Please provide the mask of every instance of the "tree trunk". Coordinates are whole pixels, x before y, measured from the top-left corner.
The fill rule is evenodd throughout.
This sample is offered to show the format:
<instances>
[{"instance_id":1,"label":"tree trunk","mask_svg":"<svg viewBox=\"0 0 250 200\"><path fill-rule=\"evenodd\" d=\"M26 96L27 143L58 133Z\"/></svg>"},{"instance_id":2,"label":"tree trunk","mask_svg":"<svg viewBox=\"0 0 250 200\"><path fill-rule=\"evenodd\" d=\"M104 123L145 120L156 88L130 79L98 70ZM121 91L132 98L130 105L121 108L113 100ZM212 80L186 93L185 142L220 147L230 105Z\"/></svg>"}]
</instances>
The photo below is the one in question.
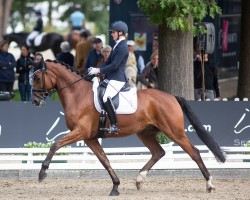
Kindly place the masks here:
<instances>
[{"instance_id":1,"label":"tree trunk","mask_svg":"<svg viewBox=\"0 0 250 200\"><path fill-rule=\"evenodd\" d=\"M241 8L242 12L241 17L241 22L240 51L240 64L238 82L238 89L237 96L240 98L246 98L244 97L250 98L250 47L250 11L249 13L250 7L250 1L248 0L242 0L241 3Z\"/></svg>"},{"instance_id":2,"label":"tree trunk","mask_svg":"<svg viewBox=\"0 0 250 200\"><path fill-rule=\"evenodd\" d=\"M6 31L8 24L9 17L12 3L12 0L0 0L0 36L1 40L3 36L6 32Z\"/></svg>"},{"instance_id":3,"label":"tree trunk","mask_svg":"<svg viewBox=\"0 0 250 200\"><path fill-rule=\"evenodd\" d=\"M165 25L159 25L159 82L159 86L160 90L165 91L173 95L177 96L181 96L189 100L194 100L194 93L193 70L193 36L191 31L186 32L178 31L173 31Z\"/></svg>"}]
</instances>

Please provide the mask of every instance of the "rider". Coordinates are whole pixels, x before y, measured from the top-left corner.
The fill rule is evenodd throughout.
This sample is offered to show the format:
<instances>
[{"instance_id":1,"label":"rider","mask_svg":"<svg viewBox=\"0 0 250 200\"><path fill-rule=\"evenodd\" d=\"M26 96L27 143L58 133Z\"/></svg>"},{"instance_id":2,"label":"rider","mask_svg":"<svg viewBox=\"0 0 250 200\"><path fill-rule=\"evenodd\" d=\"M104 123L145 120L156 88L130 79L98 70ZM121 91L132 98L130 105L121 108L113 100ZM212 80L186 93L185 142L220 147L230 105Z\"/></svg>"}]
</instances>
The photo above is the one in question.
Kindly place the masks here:
<instances>
[{"instance_id":1,"label":"rider","mask_svg":"<svg viewBox=\"0 0 250 200\"><path fill-rule=\"evenodd\" d=\"M34 41L35 37L39 35L39 34L43 32L43 24L42 15L40 10L36 10L35 13L37 18L36 25L33 29L33 30L28 36L26 42L28 46L30 46L34 45Z\"/></svg>"},{"instance_id":2,"label":"rider","mask_svg":"<svg viewBox=\"0 0 250 200\"><path fill-rule=\"evenodd\" d=\"M98 68L89 67L89 75L98 74L106 74L106 78L103 82L105 86L105 82L107 86L103 99L104 105L107 112L111 124L109 132L112 133L118 133L119 129L118 129L116 112L112 100L112 98L117 94L127 81L125 73L125 68L127 61L129 52L128 51L128 47L126 43L126 35L128 31L128 27L126 23L122 21L114 21L110 27L111 35L116 43L113 48L106 62Z\"/></svg>"}]
</instances>

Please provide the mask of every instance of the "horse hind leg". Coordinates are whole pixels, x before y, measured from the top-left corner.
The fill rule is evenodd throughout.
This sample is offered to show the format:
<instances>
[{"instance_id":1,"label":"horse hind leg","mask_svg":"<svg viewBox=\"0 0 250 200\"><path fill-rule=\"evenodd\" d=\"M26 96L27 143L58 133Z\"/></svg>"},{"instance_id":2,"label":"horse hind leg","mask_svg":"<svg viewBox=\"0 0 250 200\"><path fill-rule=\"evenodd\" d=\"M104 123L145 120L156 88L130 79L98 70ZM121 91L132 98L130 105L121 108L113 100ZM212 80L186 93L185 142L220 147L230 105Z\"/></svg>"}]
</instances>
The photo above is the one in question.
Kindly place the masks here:
<instances>
[{"instance_id":1,"label":"horse hind leg","mask_svg":"<svg viewBox=\"0 0 250 200\"><path fill-rule=\"evenodd\" d=\"M38 178L39 182L43 181L47 176L46 171L48 169L52 159L57 150L66 145L71 144L78 141L82 139L81 136L81 135L77 129L74 129L73 131L66 135L62 138L54 143L52 145L44 161L43 161L41 169L39 173L39 177Z\"/></svg>"},{"instance_id":2,"label":"horse hind leg","mask_svg":"<svg viewBox=\"0 0 250 200\"><path fill-rule=\"evenodd\" d=\"M183 130L179 136L174 138L174 142L176 142L197 164L207 182L206 185L206 191L210 193L211 192L215 191L215 188L212 183L212 177L208 171L200 155L199 151L195 146L191 144L184 131L185 130Z\"/></svg>"},{"instance_id":3,"label":"horse hind leg","mask_svg":"<svg viewBox=\"0 0 250 200\"><path fill-rule=\"evenodd\" d=\"M136 180L136 186L138 190L141 189L142 186L146 178L146 176L149 170L153 167L155 163L161 159L165 154L165 152L157 140L156 135L159 130L156 129L152 130L146 130L136 134L143 143L150 151L152 155L152 156L148 162L146 164L140 171L138 176Z\"/></svg>"}]
</instances>

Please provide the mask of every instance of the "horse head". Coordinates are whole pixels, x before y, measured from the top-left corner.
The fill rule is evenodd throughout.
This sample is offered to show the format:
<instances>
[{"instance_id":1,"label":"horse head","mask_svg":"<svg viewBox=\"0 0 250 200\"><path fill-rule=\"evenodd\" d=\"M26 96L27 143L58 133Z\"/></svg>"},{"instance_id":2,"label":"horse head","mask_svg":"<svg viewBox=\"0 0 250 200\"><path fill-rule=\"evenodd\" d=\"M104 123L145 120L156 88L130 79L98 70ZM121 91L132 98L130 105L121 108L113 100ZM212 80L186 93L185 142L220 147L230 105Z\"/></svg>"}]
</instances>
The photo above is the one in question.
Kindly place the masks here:
<instances>
[{"instance_id":1,"label":"horse head","mask_svg":"<svg viewBox=\"0 0 250 200\"><path fill-rule=\"evenodd\" d=\"M39 62L30 61L32 62L33 67L31 70L30 78L31 80L30 81L32 85L32 103L36 106L42 106L46 103L45 102L46 97L52 93L54 89L55 85L54 80L48 72L47 74L47 66L43 59Z\"/></svg>"}]
</instances>

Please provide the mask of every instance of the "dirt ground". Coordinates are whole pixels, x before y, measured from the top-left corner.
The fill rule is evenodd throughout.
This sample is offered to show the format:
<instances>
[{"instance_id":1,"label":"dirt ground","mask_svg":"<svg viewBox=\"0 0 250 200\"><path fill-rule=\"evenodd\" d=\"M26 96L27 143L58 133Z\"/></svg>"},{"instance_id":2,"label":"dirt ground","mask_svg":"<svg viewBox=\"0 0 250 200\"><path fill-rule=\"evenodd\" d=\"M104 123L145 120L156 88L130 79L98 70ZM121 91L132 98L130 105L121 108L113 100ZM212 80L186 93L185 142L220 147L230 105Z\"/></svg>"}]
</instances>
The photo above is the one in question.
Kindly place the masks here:
<instances>
[{"instance_id":1,"label":"dirt ground","mask_svg":"<svg viewBox=\"0 0 250 200\"><path fill-rule=\"evenodd\" d=\"M139 200L152 200L150 199L158 200L162 199L175 200L182 200L186 199L203 200L211 199L216 200L250 200L249 190L250 180L246 179L225 179L213 180L213 183L216 187L216 192L212 193L206 193L205 188L205 181L202 179L195 179L165 178L147 178L146 181L141 190L138 191L135 186L135 180L127 179L121 179L121 184L119 187L120 196L116 197L108 197L112 187L111 179L78 179L74 180L70 179L48 179L41 183L33 179L31 180L5 180L7 179L0 180L0 199L17 200L23 199L50 200L74 200L82 199L87 200L132 200L134 199Z\"/></svg>"}]
</instances>

